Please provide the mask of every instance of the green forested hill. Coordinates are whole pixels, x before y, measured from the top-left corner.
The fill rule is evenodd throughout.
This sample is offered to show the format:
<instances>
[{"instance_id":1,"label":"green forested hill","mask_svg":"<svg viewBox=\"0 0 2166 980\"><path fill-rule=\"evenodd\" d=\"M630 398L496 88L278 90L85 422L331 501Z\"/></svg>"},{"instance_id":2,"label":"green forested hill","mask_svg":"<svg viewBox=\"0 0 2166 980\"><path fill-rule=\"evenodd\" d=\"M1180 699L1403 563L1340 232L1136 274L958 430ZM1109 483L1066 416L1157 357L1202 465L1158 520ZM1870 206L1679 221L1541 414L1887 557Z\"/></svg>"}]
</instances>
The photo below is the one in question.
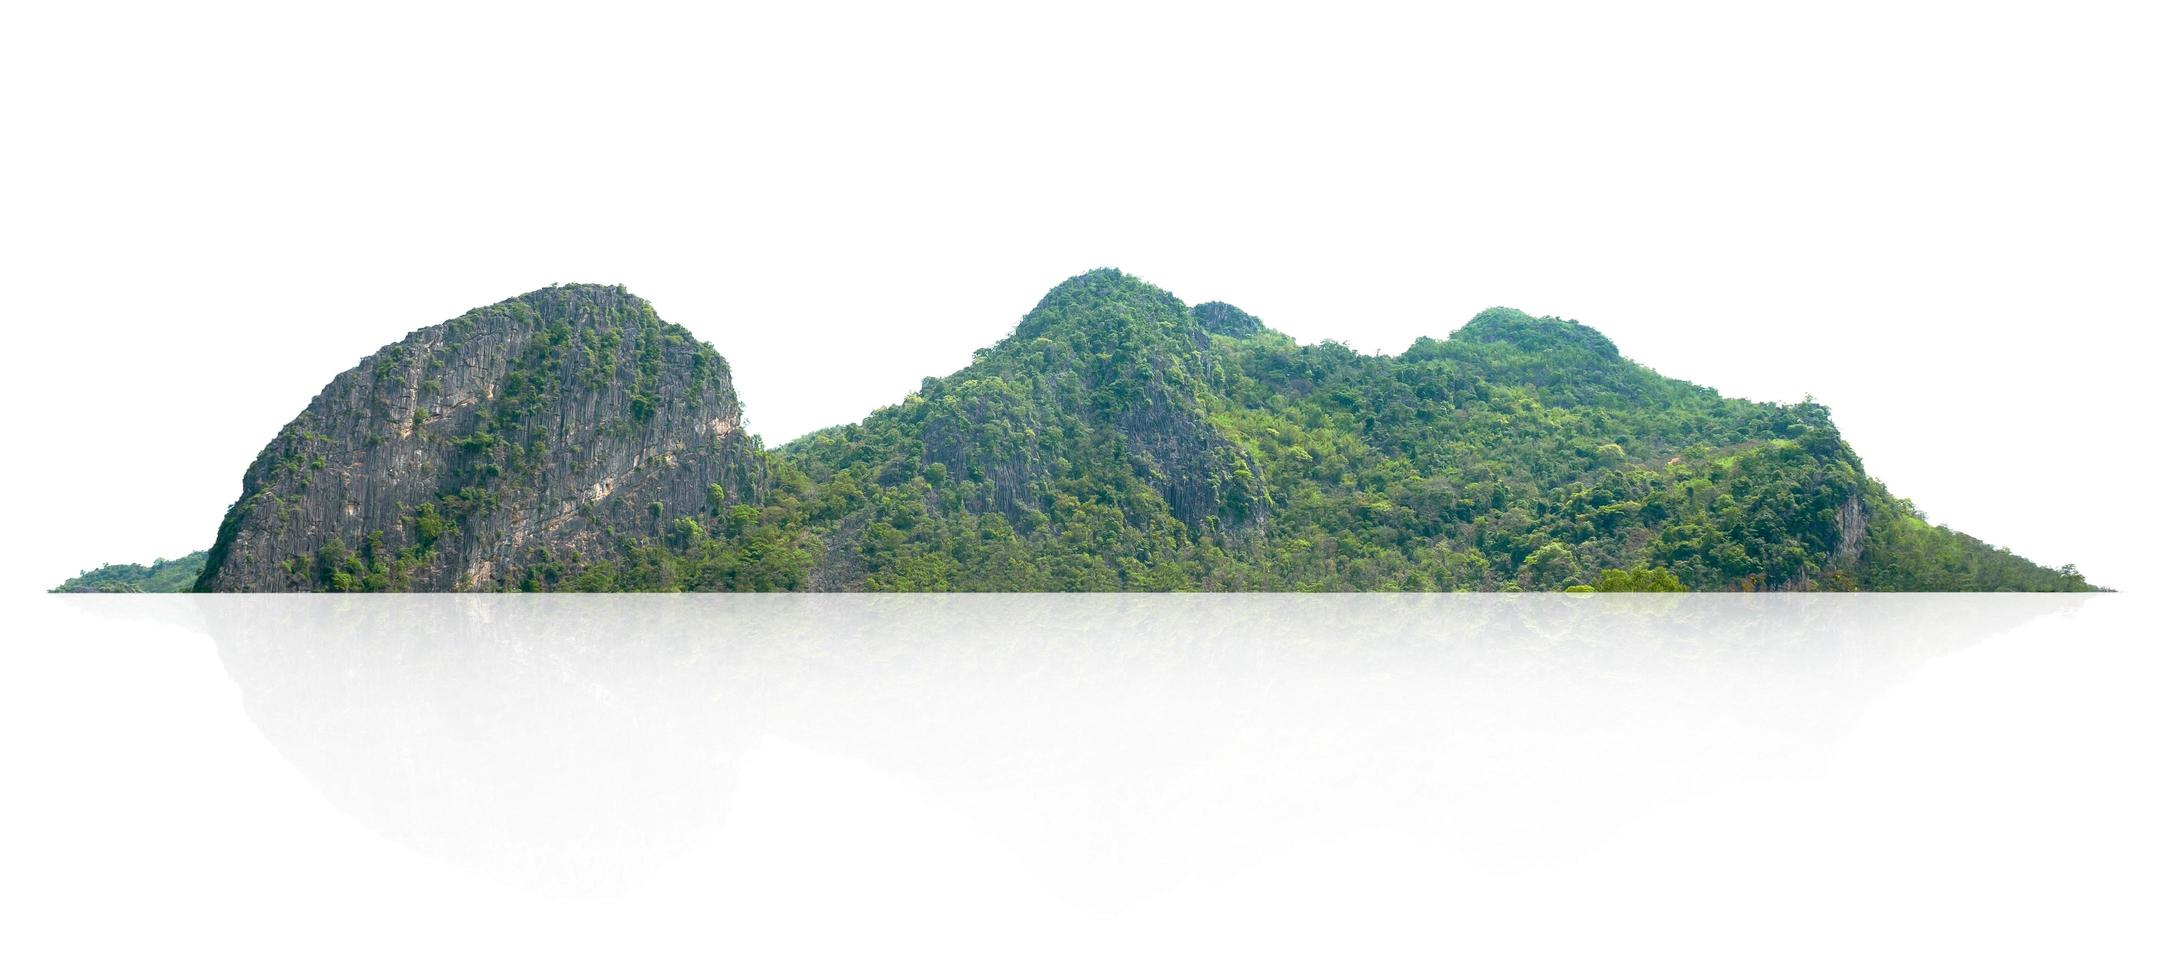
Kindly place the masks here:
<instances>
[{"instance_id":1,"label":"green forested hill","mask_svg":"<svg viewBox=\"0 0 2166 980\"><path fill-rule=\"evenodd\" d=\"M560 555L521 583L528 589L1210 590L1778 589L2059 591L2089 588L2072 569L2047 569L1927 521L1866 474L1821 405L1752 403L1662 376L1622 357L1605 336L1576 322L1488 309L1444 340L1421 338L1398 356L1367 356L1335 343L1301 346L1223 302L1194 307L1118 270L1098 270L1060 284L1002 341L979 352L969 366L854 424L819 431L768 454L771 485L761 499L665 516L655 537L619 540L605 555Z\"/></svg>"},{"instance_id":2,"label":"green forested hill","mask_svg":"<svg viewBox=\"0 0 2166 980\"><path fill-rule=\"evenodd\" d=\"M50 591L66 593L176 593L190 591L205 565L206 552L198 551L176 559L160 559L147 566L136 564L107 564L69 579Z\"/></svg>"}]
</instances>

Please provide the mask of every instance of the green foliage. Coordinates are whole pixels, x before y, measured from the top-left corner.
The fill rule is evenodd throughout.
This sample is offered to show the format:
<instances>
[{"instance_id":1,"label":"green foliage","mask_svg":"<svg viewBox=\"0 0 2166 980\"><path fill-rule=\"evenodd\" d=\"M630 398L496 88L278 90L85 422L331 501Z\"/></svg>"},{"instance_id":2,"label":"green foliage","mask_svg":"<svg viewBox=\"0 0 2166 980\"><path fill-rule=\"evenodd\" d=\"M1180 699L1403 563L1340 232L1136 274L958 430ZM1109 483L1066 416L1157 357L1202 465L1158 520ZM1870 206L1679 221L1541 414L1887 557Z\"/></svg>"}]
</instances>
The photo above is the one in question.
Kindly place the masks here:
<instances>
[{"instance_id":1,"label":"green foliage","mask_svg":"<svg viewBox=\"0 0 2166 980\"><path fill-rule=\"evenodd\" d=\"M439 511L435 504L423 504L417 511L414 522L414 538L417 545L425 550L433 546L437 540L457 531L457 526Z\"/></svg>"},{"instance_id":2,"label":"green foliage","mask_svg":"<svg viewBox=\"0 0 2166 980\"><path fill-rule=\"evenodd\" d=\"M804 532L798 493L792 492L770 506L736 505L723 512L675 518L656 538L628 537L617 540L606 554L592 557L539 551L519 586L522 591L618 592L623 591L794 591L811 587L817 542Z\"/></svg>"},{"instance_id":3,"label":"green foliage","mask_svg":"<svg viewBox=\"0 0 2166 980\"><path fill-rule=\"evenodd\" d=\"M2071 589L2085 584L1914 519L1864 472L1820 405L1746 402L1661 376L1622 357L1602 334L1577 323L1493 308L1444 341L1421 339L1400 357L1362 355L1338 343L1299 346L1224 303L1187 310L1167 294L1108 269L1063 283L1005 339L967 367L859 423L811 434L779 452L816 488L796 512L825 550L821 572L830 587L924 590L1223 589L1313 590L1562 589L1577 585L1608 591L1912 588Z\"/></svg>"},{"instance_id":4,"label":"green foliage","mask_svg":"<svg viewBox=\"0 0 2166 980\"><path fill-rule=\"evenodd\" d=\"M1623 570L1611 568L1603 570L1590 587L1590 591L1603 592L1684 592L1688 590L1684 583L1674 574L1663 568Z\"/></svg>"},{"instance_id":5,"label":"green foliage","mask_svg":"<svg viewBox=\"0 0 2166 980\"><path fill-rule=\"evenodd\" d=\"M207 552L197 551L176 559L158 559L147 566L139 564L106 564L69 579L49 591L56 593L174 593L190 591L205 565Z\"/></svg>"},{"instance_id":6,"label":"green foliage","mask_svg":"<svg viewBox=\"0 0 2166 980\"><path fill-rule=\"evenodd\" d=\"M1881 503L1889 517L1869 524L1865 540L1865 556L1858 573L1858 588L1874 591L2031 591L2046 592L2089 591L2094 589L2072 565L2046 569L1966 534L1928 523L1907 500L1887 499L1883 493Z\"/></svg>"},{"instance_id":7,"label":"green foliage","mask_svg":"<svg viewBox=\"0 0 2166 980\"><path fill-rule=\"evenodd\" d=\"M334 592L391 592L412 590L414 575L434 557L436 541L457 532L457 527L436 512L434 505L423 504L409 523L416 543L402 549L391 548L382 529L366 534L357 550L338 537L328 541L312 556L298 557L286 565L290 572L303 575L314 590Z\"/></svg>"}]
</instances>

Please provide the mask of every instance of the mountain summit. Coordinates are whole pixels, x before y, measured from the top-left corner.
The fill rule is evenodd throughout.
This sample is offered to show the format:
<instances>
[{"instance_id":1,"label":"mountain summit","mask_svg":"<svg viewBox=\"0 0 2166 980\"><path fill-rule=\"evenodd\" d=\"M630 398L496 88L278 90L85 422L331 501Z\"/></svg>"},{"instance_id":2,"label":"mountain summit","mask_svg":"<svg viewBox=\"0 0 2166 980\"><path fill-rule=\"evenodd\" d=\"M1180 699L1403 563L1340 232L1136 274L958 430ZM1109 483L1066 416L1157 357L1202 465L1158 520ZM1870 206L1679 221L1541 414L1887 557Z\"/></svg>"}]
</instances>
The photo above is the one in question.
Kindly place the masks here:
<instances>
[{"instance_id":1,"label":"mountain summit","mask_svg":"<svg viewBox=\"0 0 2166 980\"><path fill-rule=\"evenodd\" d=\"M1545 317L1537 318L1512 308L1496 307L1481 312L1453 334L1451 339L1469 343L1505 343L1528 352L1582 350L1606 357L1618 357L1618 350L1606 336L1575 321Z\"/></svg>"},{"instance_id":2,"label":"mountain summit","mask_svg":"<svg viewBox=\"0 0 2166 980\"><path fill-rule=\"evenodd\" d=\"M758 499L764 475L763 456L742 429L740 408L723 358L620 287L573 285L538 290L414 332L338 376L256 457L207 557L197 588L210 591L499 589L518 585L531 568L562 552L587 556L660 534L666 515L705 512L733 501Z\"/></svg>"},{"instance_id":3,"label":"mountain summit","mask_svg":"<svg viewBox=\"0 0 2166 980\"><path fill-rule=\"evenodd\" d=\"M1862 590L2089 589L2073 569L2047 569L1927 521L1867 475L1821 405L1747 402L1662 376L1622 356L1610 339L1579 323L1493 307L1441 340L1423 337L1398 356L1366 356L1334 342L1303 346L1226 302L1194 306L1119 270L1099 269L1063 282L966 367L861 420L767 451L742 431L740 409L722 357L618 287L556 286L474 311L384 348L333 380L251 465L196 584L206 590L1455 590Z\"/></svg>"}]
</instances>

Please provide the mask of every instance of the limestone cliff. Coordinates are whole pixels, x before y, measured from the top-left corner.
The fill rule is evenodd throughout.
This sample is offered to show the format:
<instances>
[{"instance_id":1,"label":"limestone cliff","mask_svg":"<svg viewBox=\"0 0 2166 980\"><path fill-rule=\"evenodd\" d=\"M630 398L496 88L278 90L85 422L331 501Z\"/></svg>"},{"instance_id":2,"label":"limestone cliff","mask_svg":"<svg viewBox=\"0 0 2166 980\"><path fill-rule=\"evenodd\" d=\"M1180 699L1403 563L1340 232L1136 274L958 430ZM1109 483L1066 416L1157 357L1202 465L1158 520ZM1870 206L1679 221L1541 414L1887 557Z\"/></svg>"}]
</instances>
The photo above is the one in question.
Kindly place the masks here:
<instances>
[{"instance_id":1,"label":"limestone cliff","mask_svg":"<svg viewBox=\"0 0 2166 980\"><path fill-rule=\"evenodd\" d=\"M763 496L766 473L757 444L743 431L740 407L724 359L621 287L574 285L538 290L414 332L336 377L256 458L220 528L197 588L208 591L269 591L347 588L435 590L519 588L530 569L605 559L620 542L652 538L675 517L707 515Z\"/></svg>"}]
</instances>

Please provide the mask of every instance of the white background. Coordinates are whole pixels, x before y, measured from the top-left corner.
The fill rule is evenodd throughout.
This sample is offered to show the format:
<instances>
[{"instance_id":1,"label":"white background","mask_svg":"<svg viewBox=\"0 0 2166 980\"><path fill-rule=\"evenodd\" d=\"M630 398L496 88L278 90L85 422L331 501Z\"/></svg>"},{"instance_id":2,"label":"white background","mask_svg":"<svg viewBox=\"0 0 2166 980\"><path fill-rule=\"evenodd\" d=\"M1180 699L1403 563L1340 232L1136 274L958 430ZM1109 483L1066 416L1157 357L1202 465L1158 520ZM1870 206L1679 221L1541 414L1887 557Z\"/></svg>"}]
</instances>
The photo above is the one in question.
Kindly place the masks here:
<instances>
[{"instance_id":1,"label":"white background","mask_svg":"<svg viewBox=\"0 0 2166 980\"><path fill-rule=\"evenodd\" d=\"M1584 320L1654 369L1757 399L1820 398L1877 475L1940 521L2120 588L2155 586L2156 365L2161 247L2160 25L2148 4L1918 4L1377 6L1236 4L596 6L428 4L11 4L0 26L0 269L5 271L8 552L0 589L37 589L102 560L144 560L206 546L252 455L335 373L410 330L554 281L623 282L731 361L752 428L772 444L887 403L1002 336L1043 291L1071 273L1114 264L1197 302L1224 298L1298 338L1393 352L1496 304Z\"/></svg>"},{"instance_id":2,"label":"white background","mask_svg":"<svg viewBox=\"0 0 2166 980\"><path fill-rule=\"evenodd\" d=\"M64 597L0 597L10 628L48 641L0 652L0 923L0 971L16 977L159 977L188 962L217 977L1571 977L2160 977L2166 808L2155 759L2166 734L2155 618L2136 596L1147 596Z\"/></svg>"}]
</instances>

